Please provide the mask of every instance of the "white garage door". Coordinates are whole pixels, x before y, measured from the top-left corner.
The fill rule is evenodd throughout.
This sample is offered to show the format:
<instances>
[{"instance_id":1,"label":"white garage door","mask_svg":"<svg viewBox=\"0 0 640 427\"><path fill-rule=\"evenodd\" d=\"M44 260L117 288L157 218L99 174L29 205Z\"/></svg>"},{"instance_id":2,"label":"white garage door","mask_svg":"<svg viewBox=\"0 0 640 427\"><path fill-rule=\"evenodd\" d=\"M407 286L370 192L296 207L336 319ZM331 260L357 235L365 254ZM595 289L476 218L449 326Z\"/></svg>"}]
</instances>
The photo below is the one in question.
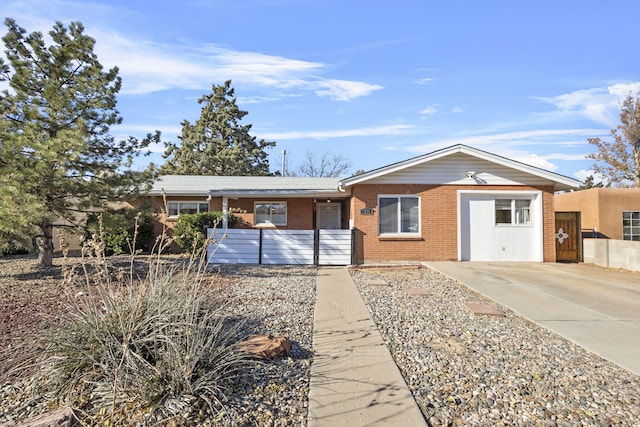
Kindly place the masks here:
<instances>
[{"instance_id":1,"label":"white garage door","mask_svg":"<svg viewBox=\"0 0 640 427\"><path fill-rule=\"evenodd\" d=\"M467 261L543 261L542 232L542 197L540 192L508 192L460 191L458 197L458 226L459 260Z\"/></svg>"}]
</instances>

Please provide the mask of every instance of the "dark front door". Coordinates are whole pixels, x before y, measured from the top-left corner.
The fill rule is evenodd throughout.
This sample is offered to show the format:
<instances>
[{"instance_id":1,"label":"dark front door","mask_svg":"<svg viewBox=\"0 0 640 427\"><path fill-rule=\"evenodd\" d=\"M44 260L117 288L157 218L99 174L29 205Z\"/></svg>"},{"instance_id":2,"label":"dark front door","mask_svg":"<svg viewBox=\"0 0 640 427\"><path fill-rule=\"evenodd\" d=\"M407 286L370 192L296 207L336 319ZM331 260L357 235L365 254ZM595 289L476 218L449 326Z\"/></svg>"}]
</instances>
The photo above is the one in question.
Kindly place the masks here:
<instances>
[{"instance_id":1,"label":"dark front door","mask_svg":"<svg viewBox=\"0 0 640 427\"><path fill-rule=\"evenodd\" d=\"M556 260L560 262L580 262L582 259L580 212L555 212L555 234Z\"/></svg>"}]
</instances>

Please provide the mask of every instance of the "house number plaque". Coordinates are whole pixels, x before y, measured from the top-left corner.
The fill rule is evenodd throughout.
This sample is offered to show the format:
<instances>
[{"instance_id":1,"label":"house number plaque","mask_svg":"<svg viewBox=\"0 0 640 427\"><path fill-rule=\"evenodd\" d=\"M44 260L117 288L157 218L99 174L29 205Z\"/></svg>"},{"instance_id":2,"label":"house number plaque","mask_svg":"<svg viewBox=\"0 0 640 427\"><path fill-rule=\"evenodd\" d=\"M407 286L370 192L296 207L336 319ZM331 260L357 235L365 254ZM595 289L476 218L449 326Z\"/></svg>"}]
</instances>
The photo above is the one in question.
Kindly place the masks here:
<instances>
[{"instance_id":1,"label":"house number plaque","mask_svg":"<svg viewBox=\"0 0 640 427\"><path fill-rule=\"evenodd\" d=\"M360 214L363 215L373 215L374 213L374 212L373 208L363 208L360 210Z\"/></svg>"}]
</instances>

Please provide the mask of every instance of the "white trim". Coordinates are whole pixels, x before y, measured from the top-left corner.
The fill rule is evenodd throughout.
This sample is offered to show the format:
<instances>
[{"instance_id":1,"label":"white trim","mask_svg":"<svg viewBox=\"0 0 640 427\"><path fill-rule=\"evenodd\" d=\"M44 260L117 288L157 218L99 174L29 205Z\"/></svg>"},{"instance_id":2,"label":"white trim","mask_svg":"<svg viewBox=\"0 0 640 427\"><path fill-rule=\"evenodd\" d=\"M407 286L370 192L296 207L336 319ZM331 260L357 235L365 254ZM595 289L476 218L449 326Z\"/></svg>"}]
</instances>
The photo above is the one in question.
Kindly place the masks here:
<instances>
[{"instance_id":1,"label":"white trim","mask_svg":"<svg viewBox=\"0 0 640 427\"><path fill-rule=\"evenodd\" d=\"M420 237L421 235L422 212L421 205L421 198L420 194L377 194L377 207L378 212L377 219L377 237ZM399 211L398 222L398 232L394 233L380 233L380 214L381 216L380 199L383 198L407 198L412 197L417 198L418 202L418 231L414 232L400 232L401 222L401 216Z\"/></svg>"},{"instance_id":2,"label":"white trim","mask_svg":"<svg viewBox=\"0 0 640 427\"><path fill-rule=\"evenodd\" d=\"M508 195L504 197L501 196L494 198L494 217L493 219L494 227L516 227L520 228L525 227L534 227L532 202L534 201L535 197L517 197L512 195ZM498 200L506 200L511 202L509 207L510 215L511 223L497 223L495 203ZM515 222L517 217L516 212L515 202L523 200L527 200L530 202L529 207L529 215L530 221L526 223L519 223Z\"/></svg>"},{"instance_id":3,"label":"white trim","mask_svg":"<svg viewBox=\"0 0 640 427\"><path fill-rule=\"evenodd\" d=\"M200 210L200 204L207 204L207 212L211 212L210 203L208 200L193 200L188 199L184 200L167 200L166 205L167 213L166 211L167 218L177 218L180 214L180 209L178 206L178 215L170 215L169 205L173 203L181 204L190 203L194 203L198 206L197 209L197 213L202 213Z\"/></svg>"},{"instance_id":4,"label":"white trim","mask_svg":"<svg viewBox=\"0 0 640 427\"><path fill-rule=\"evenodd\" d=\"M543 192L534 190L507 190L503 191L497 190L457 190L457 260L462 262L462 245L463 241L462 230L462 198L466 195L494 195L498 198L506 197L527 196L532 198L531 213L532 221L532 225L525 225L525 227L539 228L538 245L538 258L539 262L544 262L544 215Z\"/></svg>"},{"instance_id":5,"label":"white trim","mask_svg":"<svg viewBox=\"0 0 640 427\"><path fill-rule=\"evenodd\" d=\"M629 239L624 239L625 235L624 214L626 213L630 213L632 214L640 212L640 210L627 209L623 209L622 212L622 216L621 220L622 224L622 228L621 232L623 241L635 241L637 240ZM638 226L637 225L633 225L633 218L629 218L632 224L629 227L631 236L635 236L639 234L637 233L632 233L633 229L638 228Z\"/></svg>"},{"instance_id":6,"label":"white trim","mask_svg":"<svg viewBox=\"0 0 640 427\"><path fill-rule=\"evenodd\" d=\"M254 219L254 226L287 226L288 222L288 206L287 201L277 200L273 201L265 200L257 200L253 202L254 210L253 208ZM257 218L256 205L259 204L284 204L285 208L285 216L284 223L259 222L258 222Z\"/></svg>"}]
</instances>

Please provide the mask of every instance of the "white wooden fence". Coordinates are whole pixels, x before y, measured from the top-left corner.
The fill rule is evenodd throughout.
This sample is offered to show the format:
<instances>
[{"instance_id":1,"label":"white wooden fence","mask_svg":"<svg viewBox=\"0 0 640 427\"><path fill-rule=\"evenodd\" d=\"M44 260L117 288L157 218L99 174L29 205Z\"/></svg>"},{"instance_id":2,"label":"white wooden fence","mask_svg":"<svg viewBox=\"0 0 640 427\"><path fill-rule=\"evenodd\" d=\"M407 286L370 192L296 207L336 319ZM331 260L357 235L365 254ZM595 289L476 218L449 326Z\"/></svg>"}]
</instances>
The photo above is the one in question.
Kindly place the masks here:
<instances>
[{"instance_id":1,"label":"white wooden fence","mask_svg":"<svg viewBox=\"0 0 640 427\"><path fill-rule=\"evenodd\" d=\"M266 264L348 265L352 263L352 230L280 230L258 229L229 229L225 230L208 228L208 236L213 240L208 249L208 263Z\"/></svg>"}]
</instances>

